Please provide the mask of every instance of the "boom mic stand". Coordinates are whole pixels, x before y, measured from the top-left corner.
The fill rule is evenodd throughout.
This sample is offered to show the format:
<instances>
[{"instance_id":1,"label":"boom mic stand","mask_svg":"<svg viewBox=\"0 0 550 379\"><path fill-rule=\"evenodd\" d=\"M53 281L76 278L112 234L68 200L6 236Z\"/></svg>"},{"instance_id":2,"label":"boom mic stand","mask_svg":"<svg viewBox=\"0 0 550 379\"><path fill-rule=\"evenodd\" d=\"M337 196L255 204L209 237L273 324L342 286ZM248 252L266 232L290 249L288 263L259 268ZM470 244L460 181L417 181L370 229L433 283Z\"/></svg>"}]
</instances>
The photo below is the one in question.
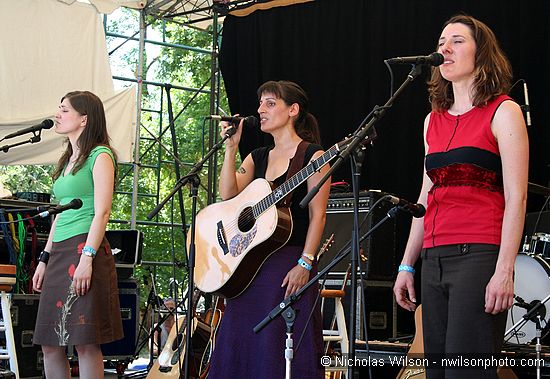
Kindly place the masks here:
<instances>
[{"instance_id":1,"label":"boom mic stand","mask_svg":"<svg viewBox=\"0 0 550 379\"><path fill-rule=\"evenodd\" d=\"M195 244L195 230L198 188L200 184L199 174L205 162L223 146L224 142L236 132L236 127L232 127L226 131L224 137L207 152L203 159L194 165L188 174L182 177L176 184L170 193L147 215L147 219L150 220L155 217L168 201L185 185L189 183L191 184L190 196L192 197L191 228L190 226L190 239L188 255L188 278L186 324L186 336L184 360L184 378L189 378L189 358L191 342L191 325L194 315L192 295L194 291Z\"/></svg>"},{"instance_id":2,"label":"boom mic stand","mask_svg":"<svg viewBox=\"0 0 550 379\"><path fill-rule=\"evenodd\" d=\"M278 305L259 323L253 329L254 333L258 333L280 314L283 317L287 326L287 335L285 355L287 368L286 372L287 374L286 379L290 379L290 361L293 355L292 347L293 343L291 338L293 325L295 317L295 312L292 307L301 297L304 292L306 291L335 266L349 254L353 247L350 248L349 243L338 252L333 260L314 277L308 282L296 293L286 298ZM386 215L363 236L357 239L357 245L368 237L390 218L394 218L400 207L396 206L388 211ZM348 361L354 361L348 357ZM347 377L351 379L352 376Z\"/></svg>"},{"instance_id":3,"label":"boom mic stand","mask_svg":"<svg viewBox=\"0 0 550 379\"><path fill-rule=\"evenodd\" d=\"M382 107L376 106L372 110L361 123L353 135L350 139L351 141L344 150L340 152L333 164L316 186L315 185L299 204L303 209L319 191L322 185L331 177L333 172L338 169L345 159L354 154L361 158L359 150L362 148L363 141L367 139L369 131L374 125L379 120L383 117L388 109L391 108L395 100L414 79L419 76L422 70L422 65L413 65L413 66L407 77L401 85ZM358 238L359 234L358 221L359 176L361 172L357 170L357 163L354 167L352 161L353 173L354 217L354 226L352 232L352 252L351 265L352 263L351 292L352 300L350 306L350 325L348 326L349 344L349 357L352 361L355 357L355 348L356 324L355 316L356 308L355 299L357 287L357 260L359 256L359 247ZM352 379L354 366L348 366L348 370L347 377Z\"/></svg>"},{"instance_id":4,"label":"boom mic stand","mask_svg":"<svg viewBox=\"0 0 550 379\"><path fill-rule=\"evenodd\" d=\"M0 151L1 149L4 153L8 152L10 148L22 145L29 143L33 144L41 141L41 134L39 130L38 134L34 134L33 137L32 137L27 140L12 144L5 145L0 147Z\"/></svg>"}]
</instances>

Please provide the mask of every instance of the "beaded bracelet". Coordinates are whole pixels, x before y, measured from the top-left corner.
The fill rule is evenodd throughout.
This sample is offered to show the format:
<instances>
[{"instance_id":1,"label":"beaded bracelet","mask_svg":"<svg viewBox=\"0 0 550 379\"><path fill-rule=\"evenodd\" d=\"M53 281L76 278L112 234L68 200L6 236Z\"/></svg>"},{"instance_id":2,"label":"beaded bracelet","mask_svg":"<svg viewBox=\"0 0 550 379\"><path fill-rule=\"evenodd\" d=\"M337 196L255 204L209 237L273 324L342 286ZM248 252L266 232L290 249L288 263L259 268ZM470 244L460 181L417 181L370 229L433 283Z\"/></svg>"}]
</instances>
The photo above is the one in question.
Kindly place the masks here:
<instances>
[{"instance_id":1,"label":"beaded bracelet","mask_svg":"<svg viewBox=\"0 0 550 379\"><path fill-rule=\"evenodd\" d=\"M415 270L412 266L408 265L400 265L398 268L398 272L404 271L412 273L413 275L415 274Z\"/></svg>"},{"instance_id":2,"label":"beaded bracelet","mask_svg":"<svg viewBox=\"0 0 550 379\"><path fill-rule=\"evenodd\" d=\"M46 264L47 265L49 260L50 254L48 251L44 250L39 254L38 261L41 262L42 262Z\"/></svg>"},{"instance_id":3,"label":"beaded bracelet","mask_svg":"<svg viewBox=\"0 0 550 379\"><path fill-rule=\"evenodd\" d=\"M298 260L298 264L302 267L306 269L307 271L311 271L312 267L313 266L309 264L301 258Z\"/></svg>"},{"instance_id":4,"label":"beaded bracelet","mask_svg":"<svg viewBox=\"0 0 550 379\"><path fill-rule=\"evenodd\" d=\"M83 254L90 257L94 258L96 255L96 250L92 247L87 245L82 248L82 254Z\"/></svg>"}]
</instances>

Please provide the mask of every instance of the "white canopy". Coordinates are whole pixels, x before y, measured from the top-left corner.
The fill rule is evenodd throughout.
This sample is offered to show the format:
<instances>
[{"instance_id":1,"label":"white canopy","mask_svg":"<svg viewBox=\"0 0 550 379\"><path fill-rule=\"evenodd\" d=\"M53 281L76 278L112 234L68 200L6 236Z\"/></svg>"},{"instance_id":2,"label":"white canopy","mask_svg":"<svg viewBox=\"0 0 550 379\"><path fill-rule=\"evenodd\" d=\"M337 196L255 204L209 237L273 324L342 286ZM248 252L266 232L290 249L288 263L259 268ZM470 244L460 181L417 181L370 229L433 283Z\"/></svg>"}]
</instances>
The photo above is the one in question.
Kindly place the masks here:
<instances>
[{"instance_id":1,"label":"white canopy","mask_svg":"<svg viewBox=\"0 0 550 379\"><path fill-rule=\"evenodd\" d=\"M41 122L44 118L52 118L63 95L72 90L88 90L97 94L105 104L109 132L113 146L121 161L132 161L136 126L136 91L134 86L115 93L109 62L102 21L97 9L93 5L65 0L2 0L0 4L0 34L2 41L0 52L0 138L10 133ZM42 141L35 144L28 144L11 148L7 153L0 151L0 164L54 164L61 154L64 137L57 135L52 129L42 131ZM28 134L0 142L0 147L29 139L32 135ZM123 3L123 0L93 0L97 3Z\"/></svg>"}]
</instances>

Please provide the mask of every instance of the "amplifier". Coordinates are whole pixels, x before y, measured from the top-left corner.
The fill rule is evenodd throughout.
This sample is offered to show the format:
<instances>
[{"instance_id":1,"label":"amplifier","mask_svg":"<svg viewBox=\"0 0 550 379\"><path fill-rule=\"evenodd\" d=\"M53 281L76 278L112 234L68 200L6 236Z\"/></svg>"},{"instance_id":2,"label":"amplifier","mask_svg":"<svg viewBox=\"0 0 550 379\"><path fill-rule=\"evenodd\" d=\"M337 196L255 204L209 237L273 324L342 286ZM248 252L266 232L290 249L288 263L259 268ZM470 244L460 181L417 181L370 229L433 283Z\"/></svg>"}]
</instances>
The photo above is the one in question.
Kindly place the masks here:
<instances>
[{"instance_id":1,"label":"amplifier","mask_svg":"<svg viewBox=\"0 0 550 379\"><path fill-rule=\"evenodd\" d=\"M118 281L120 308L124 335L124 339L101 345L102 352L106 360L115 360L122 361L134 357L137 337L139 318L139 288L135 279L129 279Z\"/></svg>"},{"instance_id":2,"label":"amplifier","mask_svg":"<svg viewBox=\"0 0 550 379\"><path fill-rule=\"evenodd\" d=\"M40 295L14 294L12 300L12 304L11 309L14 337L16 348L20 378L43 378L43 355L40 345L33 345L33 338Z\"/></svg>"},{"instance_id":3,"label":"amplifier","mask_svg":"<svg viewBox=\"0 0 550 379\"><path fill-rule=\"evenodd\" d=\"M395 278L397 258L396 253L396 219L388 219L368 238L363 241L360 246L366 259L362 264L365 279L372 280L391 280ZM321 242L325 241L330 235L334 233L334 241L331 247L320 257L319 268L323 269L351 239L353 226L353 210L354 200L351 193L330 194L326 212L326 223L324 233ZM382 196L375 192L361 192L359 198L359 211L360 235L362 236L381 220L392 206L386 202L381 203L373 208L374 203ZM331 270L330 276L342 279L349 265L350 258L349 254Z\"/></svg>"},{"instance_id":4,"label":"amplifier","mask_svg":"<svg viewBox=\"0 0 550 379\"><path fill-rule=\"evenodd\" d=\"M129 279L133 274L133 270L135 266L141 263L141 259L143 246L143 234L137 230L107 230L105 236L109 242L115 261L118 279Z\"/></svg>"}]
</instances>

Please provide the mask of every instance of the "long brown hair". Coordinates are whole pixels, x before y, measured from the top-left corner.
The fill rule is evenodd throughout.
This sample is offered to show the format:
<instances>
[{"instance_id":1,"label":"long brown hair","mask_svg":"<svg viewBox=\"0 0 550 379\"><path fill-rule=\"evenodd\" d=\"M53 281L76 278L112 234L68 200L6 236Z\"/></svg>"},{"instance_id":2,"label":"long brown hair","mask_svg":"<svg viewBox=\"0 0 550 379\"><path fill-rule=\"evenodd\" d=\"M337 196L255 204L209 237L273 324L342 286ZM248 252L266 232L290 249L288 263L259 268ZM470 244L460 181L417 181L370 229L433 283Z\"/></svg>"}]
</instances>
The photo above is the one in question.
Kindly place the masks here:
<instances>
[{"instance_id":1,"label":"long brown hair","mask_svg":"<svg viewBox=\"0 0 550 379\"><path fill-rule=\"evenodd\" d=\"M82 168L92 149L98 146L105 146L110 149L116 162L116 155L110 144L106 125L106 121L104 107L102 101L94 94L88 91L74 91L66 94L61 100L62 103L66 98L70 102L71 106L81 115L87 115L87 121L86 126L77 140L77 144L80 149L80 154L71 172L76 173ZM72 145L66 140L67 147L59 160L53 175L54 180L60 176L68 163L73 151ZM115 173L116 171L116 163L115 165Z\"/></svg>"},{"instance_id":2,"label":"long brown hair","mask_svg":"<svg viewBox=\"0 0 550 379\"><path fill-rule=\"evenodd\" d=\"M316 118L308 110L309 100L304 90L296 83L289 81L268 81L261 85L257 91L258 98L261 98L262 94L267 93L273 94L275 97L283 100L287 106L289 106L295 103L299 105L299 113L294 124L295 130L299 137L306 141L313 143L320 144L321 141L319 128Z\"/></svg>"},{"instance_id":3,"label":"long brown hair","mask_svg":"<svg viewBox=\"0 0 550 379\"><path fill-rule=\"evenodd\" d=\"M443 28L450 24L459 23L463 24L469 28L476 44L475 62L476 72L473 85L475 90L473 102L473 105L478 107L486 105L489 101L498 96L509 92L512 78L512 69L510 63L501 48L492 30L484 23L468 15L460 14L452 17L445 22ZM454 102L454 97L452 87L452 83L444 79L441 74L439 68L433 67L431 78L428 82L428 89L432 110L437 111L448 110Z\"/></svg>"}]
</instances>

